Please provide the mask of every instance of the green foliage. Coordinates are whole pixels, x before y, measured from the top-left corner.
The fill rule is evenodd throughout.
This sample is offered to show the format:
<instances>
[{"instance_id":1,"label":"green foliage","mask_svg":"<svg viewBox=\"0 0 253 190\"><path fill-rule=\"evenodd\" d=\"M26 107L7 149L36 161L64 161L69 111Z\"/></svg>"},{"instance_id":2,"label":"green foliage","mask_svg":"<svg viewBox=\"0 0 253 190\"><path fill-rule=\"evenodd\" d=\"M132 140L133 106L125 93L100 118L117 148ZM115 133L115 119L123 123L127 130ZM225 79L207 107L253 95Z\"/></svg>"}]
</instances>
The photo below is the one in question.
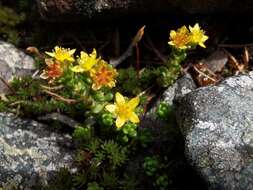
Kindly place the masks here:
<instances>
[{"instance_id":1,"label":"green foliage","mask_svg":"<svg viewBox=\"0 0 253 190\"><path fill-rule=\"evenodd\" d=\"M140 143L142 147L147 148L149 144L151 144L154 140L153 134L152 131L147 128L142 128L144 129L140 129L138 132L138 140Z\"/></svg>"},{"instance_id":2,"label":"green foliage","mask_svg":"<svg viewBox=\"0 0 253 190\"><path fill-rule=\"evenodd\" d=\"M154 180L153 185L156 187L160 190L164 190L168 189L168 186L171 185L171 181L169 179L167 174L166 173L168 168L167 167L167 163L165 162L161 162L161 158L158 157L160 156L146 156L144 160L143 167L147 176L154 178L152 179Z\"/></svg>"},{"instance_id":3,"label":"green foliage","mask_svg":"<svg viewBox=\"0 0 253 190\"><path fill-rule=\"evenodd\" d=\"M104 154L109 161L112 167L112 169L114 169L119 166L120 166L126 161L127 157L127 148L119 145L112 140L111 140L104 142L101 146L101 148Z\"/></svg>"},{"instance_id":4,"label":"green foliage","mask_svg":"<svg viewBox=\"0 0 253 190\"><path fill-rule=\"evenodd\" d=\"M122 91L128 94L135 95L137 95L148 88L149 87L157 85L158 86L164 88L166 88L170 86L177 80L181 73L181 65L182 61L184 61L186 57L186 53L183 51L176 50L172 50L168 63L161 66L155 67L149 67L143 68L139 74L139 76L137 72L133 67L131 67L124 69L119 69L118 86L119 91ZM156 81L156 84L153 82Z\"/></svg>"},{"instance_id":5,"label":"green foliage","mask_svg":"<svg viewBox=\"0 0 253 190\"><path fill-rule=\"evenodd\" d=\"M14 78L11 83L11 87L15 93L8 95L7 97L9 101L5 102L0 101L1 102L0 107L1 109L1 105L11 105L11 108L16 108L18 113L22 116L30 117L37 116L47 113L57 112L57 111L68 115L72 117L78 117L81 115L83 116L82 112L86 109L86 103L81 102L74 104L71 106L67 103L63 101L56 99L44 92L42 86L47 84L43 80L39 79L35 79L29 76L21 78ZM59 91L59 95L67 98L72 96L72 91L66 90Z\"/></svg>"},{"instance_id":6,"label":"green foliage","mask_svg":"<svg viewBox=\"0 0 253 190\"><path fill-rule=\"evenodd\" d=\"M47 186L42 187L42 189L40 190L56 190L63 189L74 190L73 186L72 177L68 170L66 168L62 168L55 177Z\"/></svg>"},{"instance_id":7,"label":"green foliage","mask_svg":"<svg viewBox=\"0 0 253 190\"><path fill-rule=\"evenodd\" d=\"M17 25L24 21L25 17L25 15L23 14L17 14L13 9L6 7L5 7L0 4L0 37L12 43L16 44L20 41L18 32L16 28Z\"/></svg>"},{"instance_id":8,"label":"green foliage","mask_svg":"<svg viewBox=\"0 0 253 190\"><path fill-rule=\"evenodd\" d=\"M104 190L104 188L99 186L96 182L90 182L92 183L88 183L88 186L87 190Z\"/></svg>"},{"instance_id":9,"label":"green foliage","mask_svg":"<svg viewBox=\"0 0 253 190\"><path fill-rule=\"evenodd\" d=\"M123 147L116 142L112 140L106 140L104 141L100 139L93 137L87 142L83 144L84 149L80 150L77 156L77 161L81 167L80 168L79 174L74 177L75 186L79 187L83 187L87 185L87 188L103 188L116 189L120 185L118 180L121 175L122 174L118 173L120 168L126 163L128 156L128 152L127 147ZM80 131L74 134L82 133L79 128L77 131Z\"/></svg>"},{"instance_id":10,"label":"green foliage","mask_svg":"<svg viewBox=\"0 0 253 190\"><path fill-rule=\"evenodd\" d=\"M102 127L103 126L108 127L112 127L115 122L115 118L114 117L111 113L107 112L102 114L100 119Z\"/></svg>"},{"instance_id":11,"label":"green foliage","mask_svg":"<svg viewBox=\"0 0 253 190\"><path fill-rule=\"evenodd\" d=\"M127 123L123 126L121 130L122 132L122 133L121 137L123 142L126 143L130 140L128 139L132 139L137 137L137 128L138 126L136 124L129 122Z\"/></svg>"},{"instance_id":12,"label":"green foliage","mask_svg":"<svg viewBox=\"0 0 253 190\"><path fill-rule=\"evenodd\" d=\"M118 180L119 180L117 175L113 172L109 172L109 173L104 172L103 174L103 178L102 185L107 188L110 189L117 189L117 188L119 184L118 185Z\"/></svg>"},{"instance_id":13,"label":"green foliage","mask_svg":"<svg viewBox=\"0 0 253 190\"><path fill-rule=\"evenodd\" d=\"M121 186L120 185L120 189L125 190L133 190L137 189L138 183L136 179L135 180L134 176L130 176L126 174L125 174L122 180L119 182Z\"/></svg>"},{"instance_id":14,"label":"green foliage","mask_svg":"<svg viewBox=\"0 0 253 190\"><path fill-rule=\"evenodd\" d=\"M168 187L170 183L170 180L169 180L167 175L166 174L162 174L164 175L157 176L155 183L155 187L156 186L161 190L166 190Z\"/></svg>"},{"instance_id":15,"label":"green foliage","mask_svg":"<svg viewBox=\"0 0 253 190\"><path fill-rule=\"evenodd\" d=\"M156 72L158 77L157 80L158 84L163 87L168 87L170 86L177 80L181 73L181 64L184 59L185 61L186 55L185 51L173 49L171 53L170 58L168 61L168 63L164 66L159 67Z\"/></svg>"},{"instance_id":16,"label":"green foliage","mask_svg":"<svg viewBox=\"0 0 253 190\"><path fill-rule=\"evenodd\" d=\"M34 97L36 96L40 96L41 95L40 86L41 85L43 84L43 81L36 79L31 78L33 77L27 76L26 77L18 78L14 78L11 83L11 86L13 90L15 93L15 98L13 95L12 98L19 100L30 100Z\"/></svg>"},{"instance_id":17,"label":"green foliage","mask_svg":"<svg viewBox=\"0 0 253 190\"><path fill-rule=\"evenodd\" d=\"M8 109L7 103L3 101L0 100L0 112L6 112Z\"/></svg>"},{"instance_id":18,"label":"green foliage","mask_svg":"<svg viewBox=\"0 0 253 190\"><path fill-rule=\"evenodd\" d=\"M156 75L155 70L152 68L146 68L142 70L139 74L139 77L137 71L132 67L128 67L130 68L123 69L119 69L118 72L119 72L118 83L117 88L118 86L118 91L124 92L124 93L132 95L137 95L143 91L141 90L148 88L152 84L155 79Z\"/></svg>"},{"instance_id":19,"label":"green foliage","mask_svg":"<svg viewBox=\"0 0 253 190\"><path fill-rule=\"evenodd\" d=\"M92 135L91 127L89 126L84 127L78 126L77 126L73 134L73 137L77 140L81 142L87 142L87 140L91 139Z\"/></svg>"},{"instance_id":20,"label":"green foliage","mask_svg":"<svg viewBox=\"0 0 253 190\"><path fill-rule=\"evenodd\" d=\"M156 114L158 117L159 118L165 120L169 119L169 117L172 111L172 107L165 102L160 102L160 103L157 108L156 110Z\"/></svg>"},{"instance_id":21,"label":"green foliage","mask_svg":"<svg viewBox=\"0 0 253 190\"><path fill-rule=\"evenodd\" d=\"M152 157L146 157L144 160L143 167L145 171L145 172L148 176L152 176L156 174L155 173L157 170L159 166L159 162L157 158L154 156Z\"/></svg>"}]
</instances>

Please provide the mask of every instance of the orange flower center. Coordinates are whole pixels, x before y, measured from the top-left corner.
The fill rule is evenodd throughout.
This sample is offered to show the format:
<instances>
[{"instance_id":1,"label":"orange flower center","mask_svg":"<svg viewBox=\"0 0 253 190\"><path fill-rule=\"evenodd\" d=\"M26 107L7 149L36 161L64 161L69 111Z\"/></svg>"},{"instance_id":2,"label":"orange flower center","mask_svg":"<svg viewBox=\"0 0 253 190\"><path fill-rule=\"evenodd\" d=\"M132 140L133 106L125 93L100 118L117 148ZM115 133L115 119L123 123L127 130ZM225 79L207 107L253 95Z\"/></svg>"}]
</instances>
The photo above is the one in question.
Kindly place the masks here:
<instances>
[{"instance_id":1,"label":"orange flower center","mask_svg":"<svg viewBox=\"0 0 253 190\"><path fill-rule=\"evenodd\" d=\"M186 34L179 34L181 33L177 34L174 38L173 41L176 47L181 47L186 45L189 41L189 36Z\"/></svg>"},{"instance_id":2,"label":"orange flower center","mask_svg":"<svg viewBox=\"0 0 253 190\"><path fill-rule=\"evenodd\" d=\"M48 77L52 78L56 78L61 76L63 73L61 66L59 63L55 63L49 66L48 67L47 73Z\"/></svg>"},{"instance_id":3,"label":"orange flower center","mask_svg":"<svg viewBox=\"0 0 253 190\"><path fill-rule=\"evenodd\" d=\"M126 104L122 104L124 105L118 105L116 109L117 116L118 115L120 116L118 117L124 118L128 118L132 115L130 114L134 111Z\"/></svg>"},{"instance_id":4,"label":"orange flower center","mask_svg":"<svg viewBox=\"0 0 253 190\"><path fill-rule=\"evenodd\" d=\"M94 77L94 81L98 84L103 85L105 85L112 81L112 80L114 76L113 72L109 70L106 66L102 66L96 73Z\"/></svg>"}]
</instances>

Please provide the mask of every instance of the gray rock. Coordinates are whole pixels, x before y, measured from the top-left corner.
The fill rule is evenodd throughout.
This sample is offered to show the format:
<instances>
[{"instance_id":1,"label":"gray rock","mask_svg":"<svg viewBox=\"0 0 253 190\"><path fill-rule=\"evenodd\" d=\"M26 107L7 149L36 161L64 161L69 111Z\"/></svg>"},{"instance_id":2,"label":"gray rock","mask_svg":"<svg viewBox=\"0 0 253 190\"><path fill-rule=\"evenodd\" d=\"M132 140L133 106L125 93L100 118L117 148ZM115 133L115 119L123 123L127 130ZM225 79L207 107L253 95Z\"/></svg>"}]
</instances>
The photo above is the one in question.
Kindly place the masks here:
<instances>
[{"instance_id":1,"label":"gray rock","mask_svg":"<svg viewBox=\"0 0 253 190\"><path fill-rule=\"evenodd\" d=\"M247 0L242 3L240 1L234 0L221 1L217 0L176 0L172 1L164 0L159 0L155 1L151 0L63 0L59 1L51 0L37 0L37 2L41 15L45 18L50 20L73 21L73 16L75 16L75 20L82 18L88 18L100 16L101 19L105 15L109 15L112 17L118 16L126 14L129 16L137 14L150 14L150 12L155 13L171 13L169 14L178 13L202 13L206 14L215 13L226 13L230 12L235 13L250 13L253 9L253 4L251 0Z\"/></svg>"},{"instance_id":2,"label":"gray rock","mask_svg":"<svg viewBox=\"0 0 253 190\"><path fill-rule=\"evenodd\" d=\"M21 119L16 117L12 114L0 113L0 187L7 183L15 184L21 189L27 190L32 189L39 184L45 185L53 178L60 169L64 167L69 169L72 173L76 170L73 164L74 157L73 146L71 136L60 134L50 131L48 126L39 123L32 120Z\"/></svg>"},{"instance_id":3,"label":"gray rock","mask_svg":"<svg viewBox=\"0 0 253 190\"><path fill-rule=\"evenodd\" d=\"M38 8L39 6L39 11L43 18L45 18L49 20L56 20L67 21L65 20L73 21L73 16L75 16L75 20L77 20L83 18L89 18L102 14L107 11L111 11L109 12L112 13L116 10L119 11L126 10L130 7L133 2L132 0L64 0L60 1L48 0L37 0Z\"/></svg>"},{"instance_id":4,"label":"gray rock","mask_svg":"<svg viewBox=\"0 0 253 190\"><path fill-rule=\"evenodd\" d=\"M208 57L202 60L201 59L201 63L203 63L208 67L206 68L210 69L213 73L220 72L223 70L225 65L227 64L228 60L228 55L222 50L217 50L214 52Z\"/></svg>"},{"instance_id":5,"label":"gray rock","mask_svg":"<svg viewBox=\"0 0 253 190\"><path fill-rule=\"evenodd\" d=\"M177 121L185 138L186 155L191 163L200 173L209 184L209 188L212 190L253 190L253 89L253 71L248 74L231 77L216 85L200 88L189 93L177 99L176 110Z\"/></svg>"},{"instance_id":6,"label":"gray rock","mask_svg":"<svg viewBox=\"0 0 253 190\"><path fill-rule=\"evenodd\" d=\"M156 109L160 102L166 102L168 105L173 106L174 106L173 101L174 103L174 100L184 96L186 94L192 91L197 88L196 85L193 80L189 74L187 74L180 78L171 86L164 91L162 95L154 104L151 108L145 115L141 123L143 127L148 127L146 126L152 127L158 129L156 128L166 127L168 124L155 116Z\"/></svg>"},{"instance_id":7,"label":"gray rock","mask_svg":"<svg viewBox=\"0 0 253 190\"><path fill-rule=\"evenodd\" d=\"M0 41L0 76L6 81L7 81L11 80L14 75L17 76L31 75L35 68L34 61L34 59L15 47L15 46L6 42ZM0 93L6 93L8 89L5 84L1 81L0 82Z\"/></svg>"}]
</instances>

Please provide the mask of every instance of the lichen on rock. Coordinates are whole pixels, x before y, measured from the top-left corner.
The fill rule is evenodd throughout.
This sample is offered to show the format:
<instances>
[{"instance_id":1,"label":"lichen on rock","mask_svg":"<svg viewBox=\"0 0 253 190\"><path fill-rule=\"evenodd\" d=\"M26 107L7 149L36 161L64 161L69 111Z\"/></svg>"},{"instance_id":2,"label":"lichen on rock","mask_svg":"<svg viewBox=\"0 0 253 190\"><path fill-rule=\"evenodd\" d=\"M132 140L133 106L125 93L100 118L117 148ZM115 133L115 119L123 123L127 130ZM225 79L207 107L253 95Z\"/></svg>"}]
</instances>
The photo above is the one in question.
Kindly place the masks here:
<instances>
[{"instance_id":1,"label":"lichen on rock","mask_svg":"<svg viewBox=\"0 0 253 190\"><path fill-rule=\"evenodd\" d=\"M32 189L39 184L45 185L59 172L61 168L67 168L73 172L76 170L73 164L74 156L72 140L71 136L56 133L49 130L47 126L32 120L18 118L12 114L0 113L0 181L2 185L9 182L11 180L18 185L19 188L26 187L23 189Z\"/></svg>"},{"instance_id":2,"label":"lichen on rock","mask_svg":"<svg viewBox=\"0 0 253 190\"><path fill-rule=\"evenodd\" d=\"M253 189L253 169L252 165L253 161L253 142L252 138L253 130L253 94L252 90L253 82L252 71L248 74L228 78L216 85L200 88L191 92L177 100L177 109L176 114L178 123L185 138L186 155L190 162L200 173L209 185L209 189L236 190L249 190Z\"/></svg>"}]
</instances>

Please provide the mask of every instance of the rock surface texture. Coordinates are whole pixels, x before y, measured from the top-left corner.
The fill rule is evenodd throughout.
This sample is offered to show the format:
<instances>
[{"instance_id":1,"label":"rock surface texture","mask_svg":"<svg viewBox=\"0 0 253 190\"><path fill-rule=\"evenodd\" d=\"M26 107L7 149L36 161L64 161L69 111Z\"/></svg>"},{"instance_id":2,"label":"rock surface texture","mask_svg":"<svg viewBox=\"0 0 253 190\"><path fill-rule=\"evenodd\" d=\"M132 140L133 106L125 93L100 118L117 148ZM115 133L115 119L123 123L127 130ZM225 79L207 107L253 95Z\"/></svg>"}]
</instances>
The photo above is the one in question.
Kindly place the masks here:
<instances>
[{"instance_id":1,"label":"rock surface texture","mask_svg":"<svg viewBox=\"0 0 253 190\"><path fill-rule=\"evenodd\" d=\"M152 125L156 127L159 126L167 126L167 123L156 117L155 114L156 109L160 102L164 102L173 107L173 104L174 100L184 96L186 94L192 91L196 88L196 86L193 80L190 75L186 75L176 81L173 85L165 90L163 94L160 98L150 110L146 113L142 122L143 127L144 126L147 126Z\"/></svg>"},{"instance_id":2,"label":"rock surface texture","mask_svg":"<svg viewBox=\"0 0 253 190\"><path fill-rule=\"evenodd\" d=\"M180 10L180 13L195 13L199 14L222 13L226 12L235 13L241 12L242 13L250 13L253 9L253 4L251 0L247 0L242 3L240 1L234 0L221 1L217 0L173 0L175 1L161 0L156 1L150 0L62 0L58 1L54 0L37 0L37 3L40 10L41 15L45 18L51 20L57 20L66 21L66 19L73 22L73 14L76 20L83 18L89 18L101 15L108 15L116 17L126 14L130 16L134 14L150 14L150 12L155 13L177 13L177 15Z\"/></svg>"},{"instance_id":3,"label":"rock surface texture","mask_svg":"<svg viewBox=\"0 0 253 190\"><path fill-rule=\"evenodd\" d=\"M34 188L37 184L47 184L50 179L63 167L67 168L74 172L75 169L73 165L73 150L71 138L69 135L61 135L48 130L48 127L37 122L18 118L11 114L0 113L0 186L4 186L4 184L14 184L21 189L29 190Z\"/></svg>"},{"instance_id":4,"label":"rock surface texture","mask_svg":"<svg viewBox=\"0 0 253 190\"><path fill-rule=\"evenodd\" d=\"M176 113L177 117L177 121L185 138L186 154L189 160L209 184L211 190L253 190L253 71L248 74L231 77L216 85L200 88L189 93L177 99L177 108Z\"/></svg>"},{"instance_id":5,"label":"rock surface texture","mask_svg":"<svg viewBox=\"0 0 253 190\"><path fill-rule=\"evenodd\" d=\"M23 52L19 50L13 45L6 42L0 41L0 77L6 81L9 81L14 75L17 76L31 75L35 68L34 63L34 59ZM1 81L0 82L0 93L5 93L8 89L5 84Z\"/></svg>"}]
</instances>

